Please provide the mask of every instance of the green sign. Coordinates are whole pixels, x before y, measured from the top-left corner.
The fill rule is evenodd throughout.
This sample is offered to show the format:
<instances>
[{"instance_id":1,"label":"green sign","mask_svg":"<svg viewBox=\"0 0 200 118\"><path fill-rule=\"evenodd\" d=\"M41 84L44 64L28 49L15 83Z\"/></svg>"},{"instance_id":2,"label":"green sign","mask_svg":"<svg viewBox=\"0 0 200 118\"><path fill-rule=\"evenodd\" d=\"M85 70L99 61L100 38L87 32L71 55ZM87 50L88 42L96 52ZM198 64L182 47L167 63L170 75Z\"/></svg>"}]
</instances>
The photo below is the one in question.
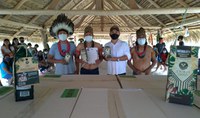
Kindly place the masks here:
<instances>
[{"instance_id":1,"label":"green sign","mask_svg":"<svg viewBox=\"0 0 200 118\"><path fill-rule=\"evenodd\" d=\"M11 91L12 89L13 91L13 87L0 87L0 96L2 96Z\"/></svg>"},{"instance_id":2,"label":"green sign","mask_svg":"<svg viewBox=\"0 0 200 118\"><path fill-rule=\"evenodd\" d=\"M77 95L79 91L79 89L65 89L61 96L61 98L70 98L77 97Z\"/></svg>"},{"instance_id":3,"label":"green sign","mask_svg":"<svg viewBox=\"0 0 200 118\"><path fill-rule=\"evenodd\" d=\"M197 78L198 58L198 53L199 47L181 46L171 46L170 49L170 54L168 60L169 67L168 68L168 78L166 92L166 100L169 102L175 103L188 105L192 105L194 99L193 94L197 87Z\"/></svg>"},{"instance_id":4,"label":"green sign","mask_svg":"<svg viewBox=\"0 0 200 118\"><path fill-rule=\"evenodd\" d=\"M42 77L49 78L60 78L61 76L62 75L50 74L46 74Z\"/></svg>"},{"instance_id":5,"label":"green sign","mask_svg":"<svg viewBox=\"0 0 200 118\"><path fill-rule=\"evenodd\" d=\"M38 64L37 60L36 60L32 57L21 57L23 58L19 58L15 63L15 69L16 69L15 73L16 71L15 75L16 85L21 86L30 85L32 84L39 83L39 77L38 68Z\"/></svg>"}]
</instances>

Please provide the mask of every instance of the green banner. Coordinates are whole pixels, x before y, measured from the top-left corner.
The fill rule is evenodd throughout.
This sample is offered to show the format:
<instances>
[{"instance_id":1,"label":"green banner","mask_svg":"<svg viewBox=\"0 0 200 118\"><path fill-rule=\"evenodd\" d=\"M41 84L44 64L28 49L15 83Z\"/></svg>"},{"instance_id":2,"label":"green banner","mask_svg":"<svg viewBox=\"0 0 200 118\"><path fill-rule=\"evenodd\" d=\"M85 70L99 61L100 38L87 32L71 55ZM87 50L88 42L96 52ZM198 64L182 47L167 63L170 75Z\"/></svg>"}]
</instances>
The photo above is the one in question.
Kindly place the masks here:
<instances>
[{"instance_id":1,"label":"green banner","mask_svg":"<svg viewBox=\"0 0 200 118\"><path fill-rule=\"evenodd\" d=\"M192 105L194 99L193 94L197 87L197 78L198 58L198 53L199 47L181 46L171 46L170 49L170 54L168 60L169 67L168 68L168 77L166 89L166 100L169 102L187 105Z\"/></svg>"},{"instance_id":2,"label":"green banner","mask_svg":"<svg viewBox=\"0 0 200 118\"><path fill-rule=\"evenodd\" d=\"M2 96L13 90L13 87L0 87L0 96Z\"/></svg>"},{"instance_id":3,"label":"green banner","mask_svg":"<svg viewBox=\"0 0 200 118\"><path fill-rule=\"evenodd\" d=\"M50 74L46 74L42 77L49 78L60 78L61 76L62 75Z\"/></svg>"},{"instance_id":4,"label":"green banner","mask_svg":"<svg viewBox=\"0 0 200 118\"><path fill-rule=\"evenodd\" d=\"M77 97L79 90L80 89L65 89L61 96L61 98L70 98Z\"/></svg>"},{"instance_id":5,"label":"green banner","mask_svg":"<svg viewBox=\"0 0 200 118\"><path fill-rule=\"evenodd\" d=\"M37 83L39 83L39 77L38 68L38 64L37 60L36 60L32 57L21 57L23 58L19 58L15 63L16 71L15 77L16 83L16 85L21 86L29 85Z\"/></svg>"}]
</instances>

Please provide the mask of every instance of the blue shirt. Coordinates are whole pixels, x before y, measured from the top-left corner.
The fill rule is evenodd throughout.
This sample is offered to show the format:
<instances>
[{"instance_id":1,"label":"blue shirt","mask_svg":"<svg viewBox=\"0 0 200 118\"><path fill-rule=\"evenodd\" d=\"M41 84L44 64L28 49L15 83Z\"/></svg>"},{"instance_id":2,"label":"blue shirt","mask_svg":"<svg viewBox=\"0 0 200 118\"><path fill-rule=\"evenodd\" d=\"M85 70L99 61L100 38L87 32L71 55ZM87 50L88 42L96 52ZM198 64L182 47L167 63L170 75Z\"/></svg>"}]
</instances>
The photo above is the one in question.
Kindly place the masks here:
<instances>
[{"instance_id":1,"label":"blue shirt","mask_svg":"<svg viewBox=\"0 0 200 118\"><path fill-rule=\"evenodd\" d=\"M165 47L165 43L159 44L161 43L157 43L156 46L158 50L159 55L161 52L162 54L162 52Z\"/></svg>"},{"instance_id":2,"label":"blue shirt","mask_svg":"<svg viewBox=\"0 0 200 118\"><path fill-rule=\"evenodd\" d=\"M71 56L68 64L65 65L61 63L56 63L55 72L55 74L64 75L70 74L74 74L75 70L75 65L73 56L75 53L76 48L75 44L71 43L70 44L70 50L69 52ZM60 60L64 59L63 55L62 57L58 49L58 43L54 43L51 47L49 52L49 56L50 55L54 56L54 59L59 60ZM63 50L67 50L67 45L65 44L61 44L61 49Z\"/></svg>"},{"instance_id":3,"label":"blue shirt","mask_svg":"<svg viewBox=\"0 0 200 118\"><path fill-rule=\"evenodd\" d=\"M11 79L12 78L12 74L8 74L3 68L7 68L6 63L4 62L2 62L0 66L1 68L1 77L5 79ZM12 72L12 68L11 67L8 69L11 73Z\"/></svg>"}]
</instances>

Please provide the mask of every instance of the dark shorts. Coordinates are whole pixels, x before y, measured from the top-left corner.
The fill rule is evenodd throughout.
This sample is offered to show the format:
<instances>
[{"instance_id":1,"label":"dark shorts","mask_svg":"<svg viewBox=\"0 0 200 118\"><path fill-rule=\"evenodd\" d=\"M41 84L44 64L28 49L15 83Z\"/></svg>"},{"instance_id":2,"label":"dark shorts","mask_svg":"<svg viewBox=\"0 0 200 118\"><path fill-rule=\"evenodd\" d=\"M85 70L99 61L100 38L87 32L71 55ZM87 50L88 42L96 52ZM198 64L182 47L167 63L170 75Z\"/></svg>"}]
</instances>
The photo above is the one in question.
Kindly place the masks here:
<instances>
[{"instance_id":1,"label":"dark shorts","mask_svg":"<svg viewBox=\"0 0 200 118\"><path fill-rule=\"evenodd\" d=\"M157 61L161 63L162 61L162 59L160 55L157 56Z\"/></svg>"},{"instance_id":2,"label":"dark shorts","mask_svg":"<svg viewBox=\"0 0 200 118\"><path fill-rule=\"evenodd\" d=\"M87 70L89 69L81 68L80 73L80 74L84 75L85 74L89 75L87 74L92 75L99 75L99 68L93 69Z\"/></svg>"}]
</instances>

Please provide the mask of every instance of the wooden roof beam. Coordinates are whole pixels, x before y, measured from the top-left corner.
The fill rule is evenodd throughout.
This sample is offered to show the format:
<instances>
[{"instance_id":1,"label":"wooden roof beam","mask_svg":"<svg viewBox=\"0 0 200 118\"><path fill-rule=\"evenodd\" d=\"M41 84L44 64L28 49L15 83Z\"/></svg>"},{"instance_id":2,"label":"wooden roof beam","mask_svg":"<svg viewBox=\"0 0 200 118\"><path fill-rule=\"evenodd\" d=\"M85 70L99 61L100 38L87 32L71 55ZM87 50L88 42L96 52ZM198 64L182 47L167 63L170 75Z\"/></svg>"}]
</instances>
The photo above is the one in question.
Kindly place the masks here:
<instances>
[{"instance_id":1,"label":"wooden roof beam","mask_svg":"<svg viewBox=\"0 0 200 118\"><path fill-rule=\"evenodd\" d=\"M148 29L160 29L162 27L156 26L143 26L143 28ZM127 26L119 26L120 30L122 28L127 28ZM133 28L131 29L137 29L141 28L137 26ZM109 28L110 30L110 27L109 26L105 26L105 28ZM93 26L93 28L98 28L98 26ZM77 28L80 29L78 28L82 29L80 28L86 28L84 26L82 27Z\"/></svg>"},{"instance_id":2,"label":"wooden roof beam","mask_svg":"<svg viewBox=\"0 0 200 118\"><path fill-rule=\"evenodd\" d=\"M147 9L129 10L131 9L125 10L112 10L108 11L102 10L67 10L19 10L5 9L1 9L0 11L0 15L10 14L11 15L57 15L63 13L64 13L69 16L78 15L93 15L104 16L108 16L131 15L141 15L158 14L183 14L185 12L185 8L156 8L152 9ZM187 13L200 13L200 7L191 7L187 9Z\"/></svg>"},{"instance_id":3,"label":"wooden roof beam","mask_svg":"<svg viewBox=\"0 0 200 118\"><path fill-rule=\"evenodd\" d=\"M22 0L13 8L15 9L19 9L24 3L28 1L29 0ZM8 19L12 16L11 15L7 15L2 18L4 19Z\"/></svg>"},{"instance_id":4,"label":"wooden roof beam","mask_svg":"<svg viewBox=\"0 0 200 118\"><path fill-rule=\"evenodd\" d=\"M96 10L103 10L103 0L95 0L96 6ZM104 17L102 15L100 18L101 22L100 20L101 24L101 31L103 31L104 27L103 21L104 23Z\"/></svg>"},{"instance_id":5,"label":"wooden roof beam","mask_svg":"<svg viewBox=\"0 0 200 118\"><path fill-rule=\"evenodd\" d=\"M87 17L85 22L83 22L83 25L87 25L95 19L95 16L89 16Z\"/></svg>"},{"instance_id":6,"label":"wooden roof beam","mask_svg":"<svg viewBox=\"0 0 200 118\"><path fill-rule=\"evenodd\" d=\"M139 9L139 6L138 8L137 4L135 0L128 0L128 4L131 9Z\"/></svg>"},{"instance_id":7,"label":"wooden roof beam","mask_svg":"<svg viewBox=\"0 0 200 118\"><path fill-rule=\"evenodd\" d=\"M61 0L52 0L48 6L48 9L53 9L57 6L60 1Z\"/></svg>"},{"instance_id":8,"label":"wooden roof beam","mask_svg":"<svg viewBox=\"0 0 200 118\"><path fill-rule=\"evenodd\" d=\"M159 5L152 0L146 0L149 1L154 7L158 8L161 8ZM169 15L171 13L165 15L167 16L167 17L174 22L178 24L178 20L177 22L173 17ZM184 13L184 12L183 11L183 13Z\"/></svg>"},{"instance_id":9,"label":"wooden roof beam","mask_svg":"<svg viewBox=\"0 0 200 118\"><path fill-rule=\"evenodd\" d=\"M78 23L76 25L75 23L75 28L77 28L81 26L81 25L84 21L84 19L88 16L86 15L84 16L82 16L82 17ZM89 6L88 6L87 10L88 8L88 10L93 8L95 4L94 3L93 1L92 4Z\"/></svg>"},{"instance_id":10,"label":"wooden roof beam","mask_svg":"<svg viewBox=\"0 0 200 118\"><path fill-rule=\"evenodd\" d=\"M163 26L166 26L164 23L154 16L153 15L149 15L154 19L160 24ZM141 9L143 9L143 7L138 4L136 5Z\"/></svg>"},{"instance_id":11,"label":"wooden roof beam","mask_svg":"<svg viewBox=\"0 0 200 118\"><path fill-rule=\"evenodd\" d=\"M178 3L187 8L187 7L191 7L189 5L182 0L176 0ZM200 14L195 14L199 17L200 17Z\"/></svg>"},{"instance_id":12,"label":"wooden roof beam","mask_svg":"<svg viewBox=\"0 0 200 118\"><path fill-rule=\"evenodd\" d=\"M44 24L45 27L47 24L50 24L48 23L55 19L56 16L53 16L49 18ZM70 4L75 1L71 0L70 2L66 4L59 10L57 11L63 10ZM83 0L77 4L73 6L73 8L77 7L78 5L79 7L79 4L83 3L81 2L86 0ZM57 14L50 14L52 15L56 15L61 14L59 13ZM69 12L71 10L70 8ZM64 13L63 11L62 13ZM41 15L42 15L42 14L41 13Z\"/></svg>"},{"instance_id":13,"label":"wooden roof beam","mask_svg":"<svg viewBox=\"0 0 200 118\"><path fill-rule=\"evenodd\" d=\"M119 16L124 22L125 20L125 22L128 26L128 27L132 29L134 26L134 25L127 20L124 16ZM120 9L118 6L118 8L109 0L110 1L106 1L112 6L112 8L116 9Z\"/></svg>"},{"instance_id":14,"label":"wooden roof beam","mask_svg":"<svg viewBox=\"0 0 200 118\"><path fill-rule=\"evenodd\" d=\"M166 25L156 17L152 15L150 15L151 17L163 26L166 27ZM175 32L170 29L167 29L172 33L173 33ZM143 7L138 4L136 5L140 8L141 8Z\"/></svg>"},{"instance_id":15,"label":"wooden roof beam","mask_svg":"<svg viewBox=\"0 0 200 118\"><path fill-rule=\"evenodd\" d=\"M124 25L123 20L119 17L117 18L113 16L109 16L109 17L112 21L113 22L115 23L113 24L117 24L119 26L123 26Z\"/></svg>"},{"instance_id":16,"label":"wooden roof beam","mask_svg":"<svg viewBox=\"0 0 200 118\"><path fill-rule=\"evenodd\" d=\"M123 2L124 1L119 0L119 2L129 9L132 9L130 8L134 6L132 6L130 7ZM146 21L145 19L138 15L139 18L148 25L150 26L151 24ZM138 10L139 10L139 9L138 8Z\"/></svg>"},{"instance_id":17,"label":"wooden roof beam","mask_svg":"<svg viewBox=\"0 0 200 118\"><path fill-rule=\"evenodd\" d=\"M200 18L195 18L197 19L186 20L184 23L174 24L164 27L164 29L168 29L166 28L170 29L179 28L183 26L185 26L193 24L200 24Z\"/></svg>"},{"instance_id":18,"label":"wooden roof beam","mask_svg":"<svg viewBox=\"0 0 200 118\"><path fill-rule=\"evenodd\" d=\"M47 5L44 9L45 10L50 8L56 6L58 3L56 4L56 2L55 1L59 2L58 1L60 0L51 0L53 1ZM40 15L36 15L38 16L34 16L27 24L31 24L32 23L40 17ZM24 31L24 27L23 27L15 33L12 37L14 37L18 35L23 31ZM53 6L53 5L54 5L54 6Z\"/></svg>"},{"instance_id":19,"label":"wooden roof beam","mask_svg":"<svg viewBox=\"0 0 200 118\"><path fill-rule=\"evenodd\" d=\"M31 24L33 25L21 23L8 20L2 19L0 19L0 24L5 25L5 24L10 25L18 26L23 27L35 29L42 29L42 27L35 25Z\"/></svg>"}]
</instances>

